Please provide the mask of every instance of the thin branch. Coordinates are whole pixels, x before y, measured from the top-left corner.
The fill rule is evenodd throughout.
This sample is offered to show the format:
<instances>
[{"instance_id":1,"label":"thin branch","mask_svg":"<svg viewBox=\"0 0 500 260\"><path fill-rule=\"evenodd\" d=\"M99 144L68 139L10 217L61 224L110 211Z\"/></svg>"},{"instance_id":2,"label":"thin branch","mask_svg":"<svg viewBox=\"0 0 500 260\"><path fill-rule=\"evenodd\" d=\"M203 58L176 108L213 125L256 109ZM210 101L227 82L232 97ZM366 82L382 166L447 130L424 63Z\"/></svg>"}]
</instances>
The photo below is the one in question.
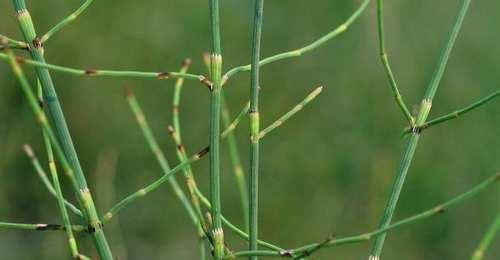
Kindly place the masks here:
<instances>
[{"instance_id":1,"label":"thin branch","mask_svg":"<svg viewBox=\"0 0 500 260\"><path fill-rule=\"evenodd\" d=\"M486 232L484 236L476 249L473 254L471 258L471 260L479 260L483 259L485 252L493 241L495 237L495 236L500 229L500 211L495 218L493 222Z\"/></svg>"},{"instance_id":2,"label":"thin branch","mask_svg":"<svg viewBox=\"0 0 500 260\"><path fill-rule=\"evenodd\" d=\"M172 78L183 78L193 80L197 80L201 82L206 85L212 84L207 80L205 76L193 74L176 72L145 72L141 71L109 70L83 69L77 69L69 67L62 66L50 64L29 59L20 56L16 56L16 60L20 63L25 64L39 68L43 68L57 72L80 76L97 77L115 77L138 78L152 78L160 80L164 80ZM8 60L8 56L4 53L0 53L0 59L4 60Z\"/></svg>"},{"instance_id":3,"label":"thin branch","mask_svg":"<svg viewBox=\"0 0 500 260\"><path fill-rule=\"evenodd\" d=\"M309 103L313 100L322 92L323 88L324 87L320 86L310 93L307 97L277 120L259 133L259 139L263 138L267 134L283 124L285 121L289 119L302 109Z\"/></svg>"},{"instance_id":4,"label":"thin branch","mask_svg":"<svg viewBox=\"0 0 500 260\"><path fill-rule=\"evenodd\" d=\"M461 28L471 0L462 0L453 25L448 35L447 41L442 49L437 65L422 100L420 109L416 118L416 125L420 125L425 122L431 109L433 100L442 78L452 50ZM381 219L379 227L383 228L390 225L400 194L403 188L408 171L414 157L420 136L420 132L417 127L413 127L411 136L408 140L407 144L399 165L394 183L392 186L390 195L386 203L383 215ZM387 234L383 233L375 239L370 255L370 260L379 260L382 251L386 235Z\"/></svg>"},{"instance_id":5,"label":"thin branch","mask_svg":"<svg viewBox=\"0 0 500 260\"><path fill-rule=\"evenodd\" d=\"M123 199L110 209L103 217L103 222L107 222L114 216L122 209L130 204L139 198L146 196L149 193L153 191L159 187L164 183L170 179L174 177L174 174L182 170L191 164L199 160L208 153L208 149L204 149L199 152L184 162L175 167L166 173L161 177L152 183L137 191L129 195Z\"/></svg>"},{"instance_id":6,"label":"thin branch","mask_svg":"<svg viewBox=\"0 0 500 260\"><path fill-rule=\"evenodd\" d=\"M477 195L492 185L498 183L500 180L500 173L497 173L465 192L458 195L453 198L430 209L404 219L382 228L369 232L357 235L334 239L326 243L323 248L363 242L368 241L391 230L409 225L444 212L454 206ZM269 251L265 250L259 251L245 251L237 252L233 255L236 257L242 257L254 255L269 256L288 258L294 257L294 255L299 254L305 251L318 247L321 243L315 243L299 247L294 249L281 251Z\"/></svg>"},{"instance_id":7,"label":"thin branch","mask_svg":"<svg viewBox=\"0 0 500 260\"><path fill-rule=\"evenodd\" d=\"M16 40L0 34L0 38L1 38L5 39L6 43L5 43L6 46L2 46L4 45L4 43L3 42L0 46L0 50L2 50L6 48L23 49L28 49L29 47L29 45L24 42Z\"/></svg>"},{"instance_id":8,"label":"thin branch","mask_svg":"<svg viewBox=\"0 0 500 260\"><path fill-rule=\"evenodd\" d=\"M500 96L500 90L497 90L491 94L473 103L468 106L450 113L431 120L426 122L418 127L422 130L438 124L443 123L449 120L455 119L462 115L475 109L483 105L497 97Z\"/></svg>"},{"instance_id":9,"label":"thin branch","mask_svg":"<svg viewBox=\"0 0 500 260\"><path fill-rule=\"evenodd\" d=\"M18 223L4 222L0 222L0 230L15 230L48 231L62 231L66 230L64 225L56 224L34 224ZM88 232L87 228L83 226L79 225L72 225L72 230L75 232Z\"/></svg>"},{"instance_id":10,"label":"thin branch","mask_svg":"<svg viewBox=\"0 0 500 260\"><path fill-rule=\"evenodd\" d=\"M263 59L259 63L259 67L268 64L284 59L296 57L300 56L321 46L347 30L352 23L360 16L369 4L370 0L364 0L357 10L342 24L330 32L313 42L301 48L294 50L277 54ZM240 72L248 71L251 69L251 65L250 64L246 65L240 66L230 69L223 77L223 85L231 77Z\"/></svg>"},{"instance_id":11,"label":"thin branch","mask_svg":"<svg viewBox=\"0 0 500 260\"><path fill-rule=\"evenodd\" d=\"M77 19L77 17L87 9L93 1L94 0L85 0L85 1L81 6L68 16L62 20L48 31L46 34L41 37L41 42L44 43L56 33L73 21Z\"/></svg>"},{"instance_id":12,"label":"thin branch","mask_svg":"<svg viewBox=\"0 0 500 260\"><path fill-rule=\"evenodd\" d=\"M377 19L379 39L379 47L381 63L383 64L385 72L389 81L394 97L396 102L400 108L403 114L411 126L413 127L415 123L415 118L411 114L401 95L394 75L391 68L387 54L385 43L383 13L383 0L377 0Z\"/></svg>"},{"instance_id":13,"label":"thin branch","mask_svg":"<svg viewBox=\"0 0 500 260\"><path fill-rule=\"evenodd\" d=\"M240 122L248 113L250 109L250 102L247 102L243 108L238 114L233 121L229 123L226 123L225 124L225 130L222 132L221 137L224 138L226 137L235 130L237 126ZM229 122L229 118L228 117L228 122Z\"/></svg>"},{"instance_id":14,"label":"thin branch","mask_svg":"<svg viewBox=\"0 0 500 260\"><path fill-rule=\"evenodd\" d=\"M30 159L33 167L49 192L54 198L58 198L55 190L45 171L41 165L37 157L34 153L32 149L29 145L24 145L23 148L26 154ZM69 209L75 214L81 217L82 217L82 214L80 210L74 205L70 202L66 200L64 200L65 206Z\"/></svg>"}]
</instances>

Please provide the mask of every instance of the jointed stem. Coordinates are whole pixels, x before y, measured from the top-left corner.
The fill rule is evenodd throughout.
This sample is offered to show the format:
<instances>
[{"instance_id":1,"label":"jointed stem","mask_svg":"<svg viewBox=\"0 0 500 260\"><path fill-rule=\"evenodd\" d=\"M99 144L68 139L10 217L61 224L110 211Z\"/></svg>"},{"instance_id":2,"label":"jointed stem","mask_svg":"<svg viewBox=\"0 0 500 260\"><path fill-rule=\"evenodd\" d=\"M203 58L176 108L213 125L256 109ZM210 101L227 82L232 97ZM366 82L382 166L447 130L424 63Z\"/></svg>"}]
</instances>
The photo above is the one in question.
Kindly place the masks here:
<instances>
[{"instance_id":1,"label":"jointed stem","mask_svg":"<svg viewBox=\"0 0 500 260\"><path fill-rule=\"evenodd\" d=\"M250 102L247 102L245 106L243 108L238 114L232 122L230 120L229 122L229 114L226 120L228 122L224 123L225 130L222 132L221 137L224 138L230 134L235 130L237 126L244 117L249 113L250 109Z\"/></svg>"},{"instance_id":2,"label":"jointed stem","mask_svg":"<svg viewBox=\"0 0 500 260\"><path fill-rule=\"evenodd\" d=\"M262 60L258 63L259 67L271 63L284 59L296 57L313 50L319 47L337 36L347 30L352 23L360 16L369 4L370 0L364 0L357 10L342 24L330 32L313 42L305 46L295 50L290 51L277 54L266 58ZM224 74L223 79L223 84L231 77L237 73L251 70L252 65L248 64L232 68L228 72Z\"/></svg>"},{"instance_id":3,"label":"jointed stem","mask_svg":"<svg viewBox=\"0 0 500 260\"><path fill-rule=\"evenodd\" d=\"M490 245L493 241L497 232L500 230L500 211L495 218L493 222L486 232L484 236L476 249L473 254L471 258L471 260L479 260L483 259L484 255L485 252Z\"/></svg>"},{"instance_id":4,"label":"jointed stem","mask_svg":"<svg viewBox=\"0 0 500 260\"><path fill-rule=\"evenodd\" d=\"M306 105L316 98L322 91L323 87L318 87L312 92L303 100L289 111L273 123L267 127L259 133L259 139L263 138L267 134L283 124L286 121L296 114L298 112L303 109Z\"/></svg>"},{"instance_id":5,"label":"jointed stem","mask_svg":"<svg viewBox=\"0 0 500 260\"><path fill-rule=\"evenodd\" d=\"M421 105L416 121L416 126L423 124L426 120L429 114L432 104L433 99L445 70L451 52L470 4L471 0L462 0L460 8L454 24L450 32L446 43L439 58L438 63L423 99ZM394 213L399 196L404 184L405 179L416 149L420 135L420 130L414 126L398 169L396 178L391 190L391 193L385 207L384 213L379 226L382 229L390 225L391 220ZM378 260L381 254L386 234L383 233L375 239L371 253L370 260Z\"/></svg>"},{"instance_id":6,"label":"jointed stem","mask_svg":"<svg viewBox=\"0 0 500 260\"><path fill-rule=\"evenodd\" d=\"M4 48L11 48L28 49L29 47L29 45L24 42L16 40L10 38L0 34L0 38L3 38L6 42L6 44L4 44L8 46L3 46L3 44L0 44L0 50L2 50Z\"/></svg>"},{"instance_id":7,"label":"jointed stem","mask_svg":"<svg viewBox=\"0 0 500 260\"><path fill-rule=\"evenodd\" d=\"M222 56L220 30L220 0L209 0L209 4L211 31L211 38L210 73L212 81L210 108L210 131L209 135L210 153L210 189L211 215L213 219L212 236L214 240L214 259L222 259L224 256L224 235L222 227L221 214L221 210L220 169L220 125L221 103L222 83L221 79L222 75Z\"/></svg>"},{"instance_id":8,"label":"jointed stem","mask_svg":"<svg viewBox=\"0 0 500 260\"><path fill-rule=\"evenodd\" d=\"M414 118L409 111L402 97L398 88L397 83L391 68L388 58L385 45L384 33L383 18L383 0L377 0L377 16L379 40L379 48L381 61L383 65L389 81L396 102L400 108L407 120L410 126L414 126L415 122Z\"/></svg>"},{"instance_id":9,"label":"jointed stem","mask_svg":"<svg viewBox=\"0 0 500 260\"><path fill-rule=\"evenodd\" d=\"M259 91L260 87L259 74L259 66L261 42L264 0L255 0L253 24L252 45L251 70L250 91L250 165L250 178L249 189L250 193L249 204L250 209L249 216L249 250L258 250L258 229L259 181L259 139L260 125L259 102ZM255 256L248 258L254 260L259 259Z\"/></svg>"},{"instance_id":10,"label":"jointed stem","mask_svg":"<svg viewBox=\"0 0 500 260\"><path fill-rule=\"evenodd\" d=\"M369 232L353 236L335 239L330 240L321 247L323 248L332 247L347 244L358 243L371 240L372 239L386 233L391 230L399 228L407 225L414 224L419 221L436 215L444 212L448 209L460 203L477 195L493 184L498 183L500 179L500 173L497 173L477 185L469 190L456 196L453 198L430 209L417 214L394 223L382 228ZM294 255L303 253L304 252L318 247L322 242L318 243L315 243L299 247L294 249L281 251L268 251L264 250L260 251L248 251L236 252L233 256L240 257L255 255L283 257L294 257Z\"/></svg>"},{"instance_id":11,"label":"jointed stem","mask_svg":"<svg viewBox=\"0 0 500 260\"><path fill-rule=\"evenodd\" d=\"M80 14L84 12L93 1L94 0L85 0L85 2L76 10L57 24L52 28L44 35L41 38L41 42L44 43L52 36L60 30L71 22L75 20Z\"/></svg>"},{"instance_id":12,"label":"jointed stem","mask_svg":"<svg viewBox=\"0 0 500 260\"><path fill-rule=\"evenodd\" d=\"M101 259L106 260L113 259L111 251L109 247L90 192L73 144L59 100L57 96L51 76L48 70L43 68L37 68L36 72L43 89L44 100L51 123L56 131L52 132L45 114L38 105L35 97L12 51L7 50L10 62L14 72L20 82L33 110L37 116L45 131L49 135L50 139L66 173L70 178L74 189L83 212L86 224L90 227L94 244ZM38 40L34 26L29 13L23 0L13 0L19 25L26 42L30 43L29 49L32 59L45 64L45 59L43 55L43 48Z\"/></svg>"},{"instance_id":13,"label":"jointed stem","mask_svg":"<svg viewBox=\"0 0 500 260\"><path fill-rule=\"evenodd\" d=\"M145 116L136 99L132 92L127 89L126 94L127 100L139 126L152 152L155 156L162 170L164 175L168 175L167 179L172 188L174 192L185 208L189 215L195 227L199 228L199 221L196 213L189 201L184 192L180 187L176 179L172 176L168 174L171 170L167 160L163 152L160 148L150 128Z\"/></svg>"},{"instance_id":14,"label":"jointed stem","mask_svg":"<svg viewBox=\"0 0 500 260\"><path fill-rule=\"evenodd\" d=\"M32 60L17 56L16 58L19 63L26 64L34 67L38 69L45 69L68 74L74 75L94 77L116 77L139 78L151 78L160 80L164 80L172 78L184 78L192 80L197 80L204 83L206 82L205 76L186 73L176 72L153 72L131 71L114 70L78 69L62 66L50 64L43 62L38 61L34 59ZM0 52L0 59L7 60L8 58L6 54Z\"/></svg>"}]
</instances>

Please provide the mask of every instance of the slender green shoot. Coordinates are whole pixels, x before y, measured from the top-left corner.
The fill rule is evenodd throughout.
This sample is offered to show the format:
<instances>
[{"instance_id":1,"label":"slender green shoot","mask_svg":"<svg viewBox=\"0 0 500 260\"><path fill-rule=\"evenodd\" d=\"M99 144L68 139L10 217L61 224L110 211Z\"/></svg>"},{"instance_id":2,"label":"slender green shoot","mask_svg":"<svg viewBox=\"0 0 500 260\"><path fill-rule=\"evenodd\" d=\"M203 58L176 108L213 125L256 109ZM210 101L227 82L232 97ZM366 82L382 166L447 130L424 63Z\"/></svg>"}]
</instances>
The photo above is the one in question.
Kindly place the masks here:
<instances>
[{"instance_id":1,"label":"slender green shoot","mask_svg":"<svg viewBox=\"0 0 500 260\"><path fill-rule=\"evenodd\" d=\"M273 55L262 60L258 63L259 67L284 59L292 58L300 56L317 48L321 46L334 38L344 32L350 27L352 23L356 21L359 17L365 10L369 4L370 0L364 0L357 10L343 23L339 26L325 35L311 43L305 46L298 49L294 50ZM223 77L223 85L231 77L238 73L247 71L251 70L252 64L247 64L249 65L244 65L235 67L229 70Z\"/></svg>"},{"instance_id":2,"label":"slender green shoot","mask_svg":"<svg viewBox=\"0 0 500 260\"><path fill-rule=\"evenodd\" d=\"M259 188L259 173L260 147L259 142L260 122L259 99L260 82L259 77L259 65L261 45L261 40L263 17L264 0L255 0L253 23L252 46L251 66L250 87L250 110L249 114L250 122L250 171L249 194L249 250L258 250L258 236ZM255 255L248 258L254 260L259 259Z\"/></svg>"},{"instance_id":3,"label":"slender green shoot","mask_svg":"<svg viewBox=\"0 0 500 260\"><path fill-rule=\"evenodd\" d=\"M184 82L184 78L178 78L176 82L174 87L174 91L172 107L172 123L176 133L179 140L182 140L180 122L179 115L181 96L182 91ZM187 73L188 69L191 64L191 59L185 59L183 63L179 72L182 73Z\"/></svg>"},{"instance_id":4,"label":"slender green shoot","mask_svg":"<svg viewBox=\"0 0 500 260\"><path fill-rule=\"evenodd\" d=\"M486 232L484 236L476 249L473 254L471 258L471 260L480 260L484 258L485 251L486 251L493 241L497 233L500 229L500 211L495 218L493 222Z\"/></svg>"},{"instance_id":5,"label":"slender green shoot","mask_svg":"<svg viewBox=\"0 0 500 260\"><path fill-rule=\"evenodd\" d=\"M182 89L183 89L184 78L178 78L175 84L172 107L172 122L173 126L168 127L169 132L176 145L176 150L178 158L181 163L188 161L188 156L182 141L179 113ZM199 199L195 192L198 188L192 172L192 170L189 164L184 170L184 174L192 203L197 213L200 224L198 234L201 238L205 237L208 228L204 222L204 218L201 209ZM206 258L205 246L203 239L199 239L199 243L200 257L202 260ZM191 59L185 59L181 67L180 72L183 73L187 72L191 63Z\"/></svg>"},{"instance_id":6,"label":"slender green shoot","mask_svg":"<svg viewBox=\"0 0 500 260\"><path fill-rule=\"evenodd\" d=\"M174 72L154 72L111 70L82 69L78 69L56 65L46 63L29 59L19 56L15 57L18 61L20 63L40 68L51 70L57 72L64 73L72 75L94 77L114 77L137 78L151 78L160 80L164 80L172 78L183 78L193 80L197 80L205 84L211 84L207 80L205 76L186 73ZM7 60L8 58L6 54L0 52L0 59Z\"/></svg>"},{"instance_id":7,"label":"slender green shoot","mask_svg":"<svg viewBox=\"0 0 500 260\"><path fill-rule=\"evenodd\" d=\"M8 47L8 48L23 49L28 49L29 47L29 45L24 42L16 40L0 34L0 38L1 38L5 39L6 43L4 45L3 42L0 46L0 50L1 50Z\"/></svg>"},{"instance_id":8,"label":"slender green shoot","mask_svg":"<svg viewBox=\"0 0 500 260\"><path fill-rule=\"evenodd\" d=\"M477 195L492 185L498 183L500 180L500 172L483 181L469 190L456 196L453 198L432 208L384 227L373 231L357 235L334 239L329 240L327 243L322 245L322 248L333 247L348 244L358 243L368 241L392 230L406 226L439 214ZM255 255L266 256L273 256L287 258L292 258L299 254L316 248L324 242L314 243L289 250L279 251L269 251L265 250L257 251L243 251L234 253L234 257L243 257Z\"/></svg>"},{"instance_id":9,"label":"slender green shoot","mask_svg":"<svg viewBox=\"0 0 500 260\"><path fill-rule=\"evenodd\" d=\"M57 195L55 190L45 171L41 165L37 157L34 153L32 149L29 145L24 145L23 148L26 154L30 159L32 165L45 186L51 195L57 198ZM75 214L81 217L82 215L81 211L74 205L70 202L66 200L64 200L65 205L69 209Z\"/></svg>"},{"instance_id":10,"label":"slender green shoot","mask_svg":"<svg viewBox=\"0 0 500 260\"><path fill-rule=\"evenodd\" d=\"M389 81L391 88L393 94L396 102L400 108L403 114L407 120L410 126L413 127L415 123L415 118L411 114L401 95L394 75L391 68L388 57L385 45L384 27L383 7L383 0L377 0L377 18L379 41L379 47L381 63L383 64L385 72Z\"/></svg>"},{"instance_id":11,"label":"slender green shoot","mask_svg":"<svg viewBox=\"0 0 500 260\"><path fill-rule=\"evenodd\" d=\"M180 164L167 172L161 177L152 183L144 187L129 195L123 199L110 209L103 217L103 222L107 222L120 211L120 210L129 205L137 199L145 196L159 187L170 179L174 177L174 174L182 170L191 164L199 160L209 152L207 148L199 152L194 155L186 161Z\"/></svg>"},{"instance_id":12,"label":"slender green shoot","mask_svg":"<svg viewBox=\"0 0 500 260\"><path fill-rule=\"evenodd\" d=\"M65 225L55 224L36 224L18 223L4 222L0 222L0 230L15 230L38 231L63 231L66 229ZM85 226L79 225L72 225L71 228L73 232L88 232L87 228Z\"/></svg>"},{"instance_id":13,"label":"slender green shoot","mask_svg":"<svg viewBox=\"0 0 500 260\"><path fill-rule=\"evenodd\" d=\"M242 119L249 113L250 109L250 102L247 102L243 108L238 114L233 121L229 121L229 114L225 121L227 122L225 123L224 124L225 130L222 132L221 137L224 138L234 131ZM228 108L224 109L222 110L228 110L226 109Z\"/></svg>"},{"instance_id":14,"label":"slender green shoot","mask_svg":"<svg viewBox=\"0 0 500 260\"><path fill-rule=\"evenodd\" d=\"M44 43L56 33L62 29L67 25L78 18L78 16L86 10L90 5L93 1L94 0L85 0L85 1L81 6L68 16L62 20L52 28L44 35L41 38L41 42Z\"/></svg>"},{"instance_id":15,"label":"slender green shoot","mask_svg":"<svg viewBox=\"0 0 500 260\"><path fill-rule=\"evenodd\" d=\"M236 138L233 131L236 127L237 123L231 122L230 119L230 112L227 103L226 103L224 94L222 94L222 122L225 129L221 135L222 139L227 136L227 141L230 160L233 167L233 171L235 178L237 182L238 190L240 195L245 231L249 232L248 231L249 227L249 198L247 184L246 179L241 162L241 160ZM241 118L248 113L250 106L248 102L241 114Z\"/></svg>"},{"instance_id":16,"label":"slender green shoot","mask_svg":"<svg viewBox=\"0 0 500 260\"><path fill-rule=\"evenodd\" d=\"M209 142L210 148L210 165L209 169L210 175L210 189L211 215L213 219L212 233L212 237L214 241L214 258L218 260L224 258L224 233L222 228L221 213L221 191L220 186L221 182L220 175L220 128L221 106L222 80L222 66L223 62L221 45L220 24L220 0L209 0L209 11L211 35L210 73L213 84L211 85L210 112Z\"/></svg>"},{"instance_id":17,"label":"slender green shoot","mask_svg":"<svg viewBox=\"0 0 500 260\"><path fill-rule=\"evenodd\" d=\"M448 36L447 42L443 48L436 67L421 104L416 120L416 126L423 124L426 120L431 109L433 100L438 87L443 75L452 50L461 28L471 0L462 0L455 22ZM417 147L421 132L419 128L413 126L411 135L408 140L404 153L397 171L397 175L394 183L391 189L391 192L386 204L382 218L379 226L381 229L389 226L393 215L401 192L404 185L405 179L414 156ZM386 234L382 232L375 240L371 251L370 260L379 260L385 240ZM382 15L379 11L378 15Z\"/></svg>"},{"instance_id":18,"label":"slender green shoot","mask_svg":"<svg viewBox=\"0 0 500 260\"><path fill-rule=\"evenodd\" d=\"M426 122L418 127L422 130L423 130L432 126L435 125L443 123L449 120L455 119L462 115L475 109L483 105L497 97L500 96L500 90L497 90L491 94L473 103L468 106L445 115L436 118Z\"/></svg>"},{"instance_id":19,"label":"slender green shoot","mask_svg":"<svg viewBox=\"0 0 500 260\"><path fill-rule=\"evenodd\" d=\"M198 228L200 222L199 221L196 213L189 201L184 192L180 187L177 181L173 176L168 174L171 170L168 162L163 152L160 148L155 138L144 114L137 100L130 89L127 89L125 93L128 102L130 107L141 130L143 135L147 142L149 147L156 158L164 175L168 175L168 181L172 188L175 194L181 202L184 207L188 213L194 225Z\"/></svg>"},{"instance_id":20,"label":"slender green shoot","mask_svg":"<svg viewBox=\"0 0 500 260\"><path fill-rule=\"evenodd\" d=\"M273 123L267 127L259 133L259 139L263 138L266 135L270 132L282 125L285 121L289 119L302 109L313 100L322 92L323 88L322 86L321 86L317 88L312 92L303 100L289 111Z\"/></svg>"}]
</instances>

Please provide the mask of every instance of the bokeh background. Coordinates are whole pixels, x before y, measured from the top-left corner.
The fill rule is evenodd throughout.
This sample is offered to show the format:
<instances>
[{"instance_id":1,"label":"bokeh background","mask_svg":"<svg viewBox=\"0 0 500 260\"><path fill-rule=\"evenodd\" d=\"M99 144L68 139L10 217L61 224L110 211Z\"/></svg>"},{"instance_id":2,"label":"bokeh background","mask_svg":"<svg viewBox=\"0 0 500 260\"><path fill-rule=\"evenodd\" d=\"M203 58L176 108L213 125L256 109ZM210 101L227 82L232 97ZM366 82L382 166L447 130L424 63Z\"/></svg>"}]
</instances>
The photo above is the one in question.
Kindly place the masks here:
<instances>
[{"instance_id":1,"label":"bokeh background","mask_svg":"<svg viewBox=\"0 0 500 260\"><path fill-rule=\"evenodd\" d=\"M402 130L406 125L392 98L389 86L378 59L375 4L371 3L366 12L346 33L307 55L266 66L262 70L262 119L264 127L290 109L316 86L325 85L323 93L309 106L284 125L267 136L262 143L260 236L287 248L321 240L333 233L341 237L376 229L403 147ZM52 73L83 166L100 212L104 212L118 199L157 178L161 171L145 142L123 96L124 86L133 88L171 164L177 164L174 147L164 128L171 120L172 81L90 78ZM46 58L51 63L80 68L130 69L152 71L176 70L186 56L193 59L192 72L206 73L200 55L209 49L208 9L206 1L96 1L81 18L52 38L46 46ZM464 191L500 169L500 105L494 102L461 118L425 131L418 148L394 218L400 219L426 209ZM10 70L4 61L0 64L0 221L35 223L40 222L59 223L57 203L45 190L21 148L24 143L32 144L40 158L45 161L40 132ZM386 1L386 23L388 52L403 95L413 110L417 108L456 12L459 1ZM500 3L493 1L473 1L434 103L431 117L462 107L498 88L500 81L498 66L500 55L498 27ZM118 259L197 259L196 234L185 212L168 185L122 211L119 221L107 226L109 239ZM385 259L467 259L500 208L498 188L493 188L441 215L389 233L384 253ZM360 4L360 0L266 1L263 36L263 56L305 45L341 24ZM225 0L223 5L222 19L224 70L250 62L251 1ZM68 251L63 233L10 231L2 230L0 234L1 259L68 259ZM208 144L209 93L196 82L186 81L181 106L183 135L188 151L194 152ZM75 8L82 1L27 1L39 32L44 32ZM223 150L223 213L237 224L242 224L238 193L225 146ZM249 97L249 74L241 73L230 80L225 89L233 116ZM313 259L366 259L371 244L363 243L322 250ZM2 0L0 4L0 33L21 39L10 1ZM246 172L248 168L248 122L245 118L236 132ZM204 191L208 192L208 163L206 159L194 165L195 174ZM500 244L497 238L485 259L500 259ZM233 234L226 232L229 245L234 249L246 247ZM86 254L95 255L90 240L81 236L81 247ZM73 194L65 181L66 196L73 200ZM33 69L26 67L26 72L32 76Z\"/></svg>"}]
</instances>

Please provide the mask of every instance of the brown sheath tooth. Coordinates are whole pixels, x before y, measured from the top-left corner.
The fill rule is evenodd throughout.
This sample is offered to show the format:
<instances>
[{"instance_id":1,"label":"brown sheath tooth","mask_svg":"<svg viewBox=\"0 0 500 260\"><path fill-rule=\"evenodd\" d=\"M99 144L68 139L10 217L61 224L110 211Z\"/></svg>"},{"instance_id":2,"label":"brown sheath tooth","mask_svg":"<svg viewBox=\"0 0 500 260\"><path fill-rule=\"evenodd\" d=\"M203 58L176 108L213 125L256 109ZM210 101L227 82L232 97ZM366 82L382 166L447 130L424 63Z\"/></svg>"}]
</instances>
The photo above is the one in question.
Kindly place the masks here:
<instances>
[{"instance_id":1,"label":"brown sheath tooth","mask_svg":"<svg viewBox=\"0 0 500 260\"><path fill-rule=\"evenodd\" d=\"M97 70L93 69L89 69L85 70L85 75L90 76L96 76L98 74Z\"/></svg>"},{"instance_id":2,"label":"brown sheath tooth","mask_svg":"<svg viewBox=\"0 0 500 260\"><path fill-rule=\"evenodd\" d=\"M157 79L161 80L168 79L170 77L170 73L168 72L162 72L157 74Z\"/></svg>"}]
</instances>

